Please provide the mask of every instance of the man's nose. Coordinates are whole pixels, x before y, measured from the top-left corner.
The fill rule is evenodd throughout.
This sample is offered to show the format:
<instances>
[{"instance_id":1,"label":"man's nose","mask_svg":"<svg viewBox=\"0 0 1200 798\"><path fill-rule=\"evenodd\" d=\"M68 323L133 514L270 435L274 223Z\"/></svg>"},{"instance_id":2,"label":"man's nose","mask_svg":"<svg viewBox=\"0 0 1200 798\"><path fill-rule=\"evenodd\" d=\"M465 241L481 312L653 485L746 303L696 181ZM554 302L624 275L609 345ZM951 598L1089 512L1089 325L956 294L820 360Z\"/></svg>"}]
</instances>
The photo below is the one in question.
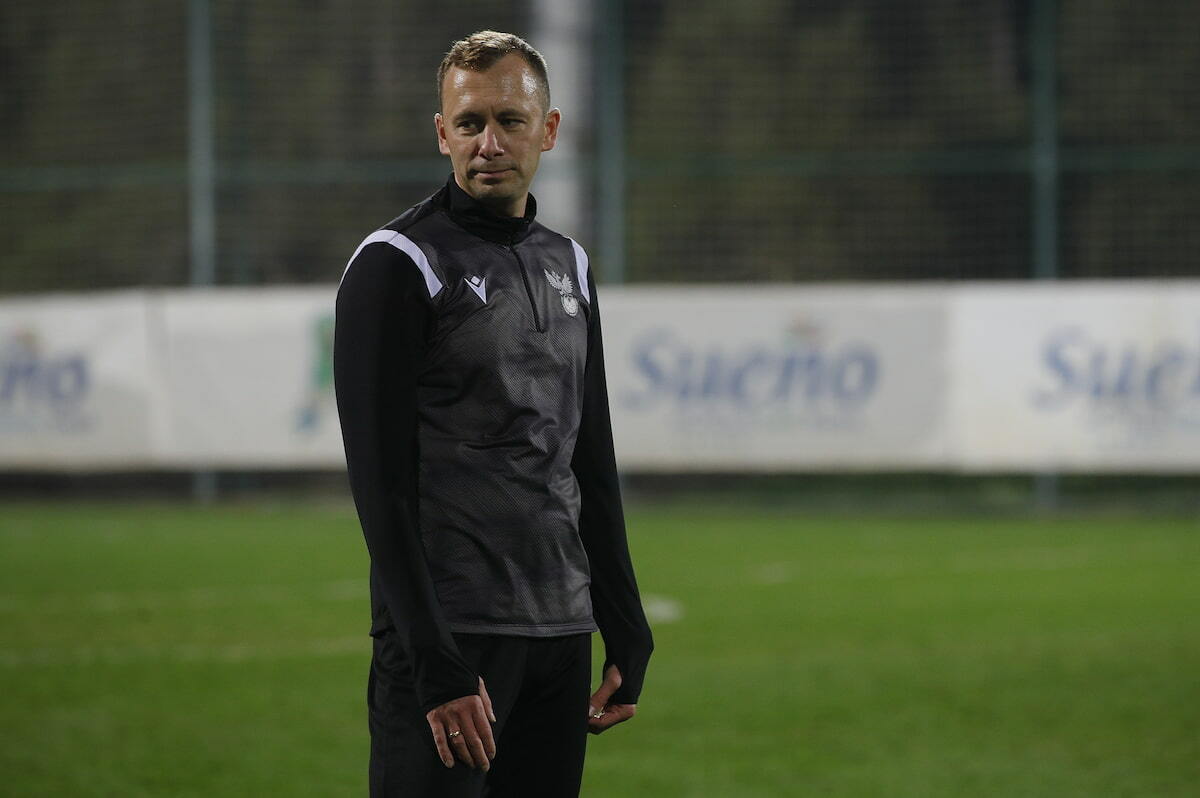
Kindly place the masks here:
<instances>
[{"instance_id":1,"label":"man's nose","mask_svg":"<svg viewBox=\"0 0 1200 798\"><path fill-rule=\"evenodd\" d=\"M503 143L498 130L489 124L485 126L480 135L479 148L479 153L482 157L489 158L497 157L503 154L504 150Z\"/></svg>"}]
</instances>

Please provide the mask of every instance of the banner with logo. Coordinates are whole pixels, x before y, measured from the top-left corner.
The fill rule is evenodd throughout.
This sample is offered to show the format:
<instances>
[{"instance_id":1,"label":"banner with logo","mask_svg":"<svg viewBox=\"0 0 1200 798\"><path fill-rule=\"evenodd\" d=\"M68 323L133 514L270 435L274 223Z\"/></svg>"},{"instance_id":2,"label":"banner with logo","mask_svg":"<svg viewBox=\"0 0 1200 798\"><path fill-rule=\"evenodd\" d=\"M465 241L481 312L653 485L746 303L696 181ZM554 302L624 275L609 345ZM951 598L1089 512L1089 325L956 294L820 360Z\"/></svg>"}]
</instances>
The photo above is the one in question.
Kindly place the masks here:
<instances>
[{"instance_id":1,"label":"banner with logo","mask_svg":"<svg viewBox=\"0 0 1200 798\"><path fill-rule=\"evenodd\" d=\"M962 291L955 301L951 361L955 390L953 417L958 465L973 469L1044 469L1078 471L1196 470L1200 465L1200 287L1190 282L1071 282L1048 285L975 285Z\"/></svg>"},{"instance_id":2,"label":"banner with logo","mask_svg":"<svg viewBox=\"0 0 1200 798\"><path fill-rule=\"evenodd\" d=\"M601 288L609 393L619 462L624 469L645 471L875 469L1194 471L1200 468L1200 282L1182 281L904 286L650 286ZM0 467L8 469L261 468L344 468L332 378L335 285L313 287L135 291L0 300Z\"/></svg>"},{"instance_id":3,"label":"banner with logo","mask_svg":"<svg viewBox=\"0 0 1200 798\"><path fill-rule=\"evenodd\" d=\"M678 287L602 288L601 299L607 367L618 459L625 468L671 470L930 467L947 464L950 444L946 428L948 389L946 366L948 304L945 288L889 287Z\"/></svg>"},{"instance_id":4,"label":"banner with logo","mask_svg":"<svg viewBox=\"0 0 1200 798\"><path fill-rule=\"evenodd\" d=\"M0 300L0 465L13 468L42 469L118 469L139 467L154 460L165 429L166 409L159 372L160 359L147 334L150 309L143 292L130 291L92 296L69 295Z\"/></svg>"},{"instance_id":5,"label":"banner with logo","mask_svg":"<svg viewBox=\"0 0 1200 798\"><path fill-rule=\"evenodd\" d=\"M333 390L332 353L335 286L309 288L237 289L206 289L167 292L163 297L162 331L166 353L165 384L169 407L170 435L166 456L173 464L209 467L344 468L344 458Z\"/></svg>"}]
</instances>

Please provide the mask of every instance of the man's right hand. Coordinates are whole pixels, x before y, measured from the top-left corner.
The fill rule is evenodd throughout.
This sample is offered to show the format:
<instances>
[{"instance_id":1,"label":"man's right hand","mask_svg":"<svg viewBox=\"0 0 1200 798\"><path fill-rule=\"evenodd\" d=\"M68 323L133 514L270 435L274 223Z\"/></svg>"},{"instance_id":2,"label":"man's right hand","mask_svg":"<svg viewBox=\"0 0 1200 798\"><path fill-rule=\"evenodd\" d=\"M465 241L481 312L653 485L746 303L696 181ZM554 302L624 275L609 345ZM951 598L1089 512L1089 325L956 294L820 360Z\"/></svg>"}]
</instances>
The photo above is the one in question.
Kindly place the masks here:
<instances>
[{"instance_id":1,"label":"man's right hand","mask_svg":"<svg viewBox=\"0 0 1200 798\"><path fill-rule=\"evenodd\" d=\"M428 712L426 717L430 725L439 755L444 765L448 768L454 767L456 758L471 767L488 771L496 750L491 724L497 721L482 678L479 679L479 695L465 696L445 703Z\"/></svg>"}]
</instances>

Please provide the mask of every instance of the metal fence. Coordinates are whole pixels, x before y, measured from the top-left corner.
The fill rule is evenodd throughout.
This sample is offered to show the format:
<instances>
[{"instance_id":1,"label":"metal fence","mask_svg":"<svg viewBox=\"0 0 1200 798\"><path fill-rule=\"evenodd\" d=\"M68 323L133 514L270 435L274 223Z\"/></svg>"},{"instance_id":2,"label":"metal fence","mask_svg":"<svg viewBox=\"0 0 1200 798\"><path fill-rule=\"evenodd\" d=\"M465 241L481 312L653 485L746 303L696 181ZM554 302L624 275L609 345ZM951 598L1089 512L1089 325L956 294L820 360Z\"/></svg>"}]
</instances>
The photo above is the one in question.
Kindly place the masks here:
<instances>
[{"instance_id":1,"label":"metal fence","mask_svg":"<svg viewBox=\"0 0 1200 798\"><path fill-rule=\"evenodd\" d=\"M278 283L334 281L360 238L436 188L449 171L433 142L434 69L451 40L483 27L516 31L548 54L555 103L564 109L565 140L535 184L549 222L587 244L603 280L653 282L1196 276L1200 267L1200 6L1192 0L971 0L792 2L785 0L616 2L367 0L316 3L122 0L11 1L0 8L0 293L197 282Z\"/></svg>"}]
</instances>

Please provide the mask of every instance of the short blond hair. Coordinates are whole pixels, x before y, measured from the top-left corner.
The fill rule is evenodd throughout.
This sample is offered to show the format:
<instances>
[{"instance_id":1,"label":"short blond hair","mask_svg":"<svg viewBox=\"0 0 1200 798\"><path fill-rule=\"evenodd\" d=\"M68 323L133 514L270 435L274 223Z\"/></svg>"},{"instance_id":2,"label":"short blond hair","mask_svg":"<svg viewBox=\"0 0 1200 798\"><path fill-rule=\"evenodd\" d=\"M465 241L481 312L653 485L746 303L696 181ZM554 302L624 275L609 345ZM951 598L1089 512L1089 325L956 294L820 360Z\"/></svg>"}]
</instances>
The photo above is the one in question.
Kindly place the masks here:
<instances>
[{"instance_id":1,"label":"short blond hair","mask_svg":"<svg viewBox=\"0 0 1200 798\"><path fill-rule=\"evenodd\" d=\"M437 74L439 108L442 102L442 89L446 73L453 67L479 72L486 71L507 55L515 53L521 56L534 72L538 80L544 109L548 110L550 105L550 95L547 66L544 57L525 40L513 34L483 29L453 43L440 64Z\"/></svg>"}]
</instances>

